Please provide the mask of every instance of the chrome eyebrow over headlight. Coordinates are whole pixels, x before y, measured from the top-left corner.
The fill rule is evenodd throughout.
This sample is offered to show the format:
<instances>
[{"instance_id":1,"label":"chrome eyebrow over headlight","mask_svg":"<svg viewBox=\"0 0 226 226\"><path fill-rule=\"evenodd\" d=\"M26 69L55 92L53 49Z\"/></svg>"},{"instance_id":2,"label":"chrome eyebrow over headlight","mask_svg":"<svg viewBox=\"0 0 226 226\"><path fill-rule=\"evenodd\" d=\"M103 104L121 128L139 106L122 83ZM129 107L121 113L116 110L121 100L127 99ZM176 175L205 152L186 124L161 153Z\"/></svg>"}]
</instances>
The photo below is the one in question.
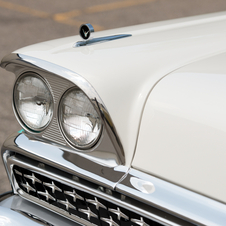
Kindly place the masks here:
<instances>
[{"instance_id":1,"label":"chrome eyebrow over headlight","mask_svg":"<svg viewBox=\"0 0 226 226\"><path fill-rule=\"evenodd\" d=\"M35 73L29 72L23 74L16 80L14 88L13 101L13 106L17 117L20 123L26 130L30 130L34 132L39 132L45 129L50 122L52 118L53 114L53 99L52 95L48 86L42 77Z\"/></svg>"},{"instance_id":2,"label":"chrome eyebrow over headlight","mask_svg":"<svg viewBox=\"0 0 226 226\"><path fill-rule=\"evenodd\" d=\"M42 139L46 142L52 144L60 145L64 147L65 157L70 153L72 160L77 153L93 161L109 167L114 167L125 164L125 160L124 151L116 130L109 114L103 102L92 85L81 76L74 72L51 63L35 58L19 54L11 54L5 57L0 66L15 73L16 79L14 88L13 103L15 113L18 120L25 130L28 137L31 135L33 139Z\"/></svg>"}]
</instances>

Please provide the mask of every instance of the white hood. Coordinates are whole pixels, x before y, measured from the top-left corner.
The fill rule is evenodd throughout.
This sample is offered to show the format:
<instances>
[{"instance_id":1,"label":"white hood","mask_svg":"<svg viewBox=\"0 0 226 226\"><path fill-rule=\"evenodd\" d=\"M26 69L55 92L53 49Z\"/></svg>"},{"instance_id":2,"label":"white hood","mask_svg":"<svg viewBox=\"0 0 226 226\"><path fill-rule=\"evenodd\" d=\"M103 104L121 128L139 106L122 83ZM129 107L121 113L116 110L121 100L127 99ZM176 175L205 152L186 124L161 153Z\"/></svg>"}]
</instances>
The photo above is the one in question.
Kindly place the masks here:
<instances>
[{"instance_id":1,"label":"white hood","mask_svg":"<svg viewBox=\"0 0 226 226\"><path fill-rule=\"evenodd\" d=\"M23 48L14 52L42 59L69 69L83 76L86 80L90 82L104 102L111 116L124 148L126 160L126 166L130 165L133 157L138 135L138 131L143 110L147 98L150 92L160 79L175 70L183 66L200 59L226 51L226 13L220 13L205 16L201 16L163 22L154 23L94 33L94 37L100 37L109 35L126 34L132 34L132 36L127 38L82 47L72 48L74 43L81 40L80 36L75 36L46 42Z\"/></svg>"}]
</instances>

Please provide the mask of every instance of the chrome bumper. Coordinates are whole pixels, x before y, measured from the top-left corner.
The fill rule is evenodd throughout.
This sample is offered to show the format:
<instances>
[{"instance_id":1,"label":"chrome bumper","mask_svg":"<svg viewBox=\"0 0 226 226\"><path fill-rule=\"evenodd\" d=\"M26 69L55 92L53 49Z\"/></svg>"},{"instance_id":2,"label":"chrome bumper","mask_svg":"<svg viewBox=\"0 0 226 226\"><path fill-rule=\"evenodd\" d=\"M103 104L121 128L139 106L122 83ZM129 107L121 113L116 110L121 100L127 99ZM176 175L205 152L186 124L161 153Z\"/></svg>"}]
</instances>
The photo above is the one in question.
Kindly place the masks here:
<instances>
[{"instance_id":1,"label":"chrome bumper","mask_svg":"<svg viewBox=\"0 0 226 226\"><path fill-rule=\"evenodd\" d=\"M46 225L53 225L55 226L60 225L58 226L64 225L68 226L71 225L79 225L64 218L39 206L25 200L16 195L12 195L10 196L7 194L1 196L0 209L0 225L7 226L22 226L27 225L31 226Z\"/></svg>"},{"instance_id":2,"label":"chrome bumper","mask_svg":"<svg viewBox=\"0 0 226 226\"><path fill-rule=\"evenodd\" d=\"M88 171L83 169L80 164L79 157L75 159L68 158L67 151L62 148L55 145L48 144L42 141L32 139L27 137L26 134L19 134L17 133L8 138L5 142L2 148L2 155L10 181L13 186L14 192L20 195L13 179L14 178L12 169L14 163L10 162L15 160L19 163L27 164L26 168L32 171L48 176L51 172L52 168L57 169L65 173L71 174L86 180L85 184L90 181L97 186L106 187L106 191L102 192L98 188L96 192L90 187L85 186L71 177L71 180L66 180L67 184L78 188L82 186L82 190L91 191L98 197L100 196L116 204L162 224L163 225L217 225L225 225L226 219L226 205L183 188L160 179L131 168L126 170L124 166L113 168L102 167L102 172L100 166L96 169L92 164L92 170ZM5 213L5 219L15 218L18 214L30 213L29 220L33 219L32 216L54 225L77 225L55 213L24 200L17 196L12 196L9 200L14 199L11 202L13 206L8 207L9 211L0 209L0 216ZM60 173L50 175L51 178L63 182L67 179L64 175L63 179ZM107 193L108 190L122 194L121 199L113 197L112 194ZM28 164L19 160L22 155L26 158L33 161ZM111 180L103 177L107 175L114 175ZM45 165L51 167L50 170L43 168ZM22 208L25 204L28 206L27 210ZM29 212L32 210L29 206L33 206L34 212ZM39 165L38 163L43 163L44 165ZM19 209L19 213L14 211ZM10 218L6 215L10 213ZM6 223L2 225L12 225ZM32 225L27 223L22 225ZM0 207L3 206L1 201ZM35 160L35 164L31 163ZM36 211L40 208L40 212ZM15 225L19 225L16 221ZM22 216L27 220L27 217ZM119 179L124 176L122 180ZM103 174L101 177L101 171Z\"/></svg>"}]
</instances>

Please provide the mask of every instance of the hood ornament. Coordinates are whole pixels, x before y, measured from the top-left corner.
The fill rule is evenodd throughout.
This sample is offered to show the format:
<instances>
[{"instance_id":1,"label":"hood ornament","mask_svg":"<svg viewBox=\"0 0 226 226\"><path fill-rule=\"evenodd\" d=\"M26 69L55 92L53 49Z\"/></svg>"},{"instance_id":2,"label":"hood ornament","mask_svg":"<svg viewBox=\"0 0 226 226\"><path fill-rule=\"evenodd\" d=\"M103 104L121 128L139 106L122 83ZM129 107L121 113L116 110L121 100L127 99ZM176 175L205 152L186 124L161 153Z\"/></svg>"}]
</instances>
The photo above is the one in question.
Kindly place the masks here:
<instances>
[{"instance_id":1,"label":"hood ornament","mask_svg":"<svg viewBox=\"0 0 226 226\"><path fill-rule=\"evenodd\" d=\"M80 26L80 28L79 33L82 38L82 39L87 40L91 37L91 33L95 32L94 31L94 29L92 25L88 23L86 24L84 24Z\"/></svg>"},{"instance_id":2,"label":"hood ornament","mask_svg":"<svg viewBox=\"0 0 226 226\"><path fill-rule=\"evenodd\" d=\"M85 46L89 45L103 42L110 41L123 38L133 36L130 34L123 34L108 36L96 38L91 38L92 33L94 33L94 29L92 25L88 23L86 24L82 24L80 27L79 32L80 36L83 40L84 41L79 41L74 44L73 46L74 48L78 47Z\"/></svg>"}]
</instances>

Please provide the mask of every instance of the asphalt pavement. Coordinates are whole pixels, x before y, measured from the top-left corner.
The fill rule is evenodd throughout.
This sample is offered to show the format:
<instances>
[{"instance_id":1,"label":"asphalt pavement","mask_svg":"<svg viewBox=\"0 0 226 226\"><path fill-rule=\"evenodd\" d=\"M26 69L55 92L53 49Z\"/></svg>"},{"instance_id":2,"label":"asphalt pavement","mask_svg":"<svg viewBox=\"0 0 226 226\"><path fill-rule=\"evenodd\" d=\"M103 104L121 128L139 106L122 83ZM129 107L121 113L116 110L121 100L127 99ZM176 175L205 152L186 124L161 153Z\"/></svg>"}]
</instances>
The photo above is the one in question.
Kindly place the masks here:
<instances>
[{"instance_id":1,"label":"asphalt pavement","mask_svg":"<svg viewBox=\"0 0 226 226\"><path fill-rule=\"evenodd\" d=\"M0 59L9 53L21 47L44 41L78 34L79 26L83 23L91 23L96 31L132 25L189 16L226 10L226 0L125 0L110 0L106 1L102 0L47 0L8 0L0 1ZM12 105L12 90L14 79L14 75L0 68L0 144L1 147L5 139L12 133L21 129L13 114ZM0 161L0 194L11 189L1 160Z\"/></svg>"}]
</instances>

